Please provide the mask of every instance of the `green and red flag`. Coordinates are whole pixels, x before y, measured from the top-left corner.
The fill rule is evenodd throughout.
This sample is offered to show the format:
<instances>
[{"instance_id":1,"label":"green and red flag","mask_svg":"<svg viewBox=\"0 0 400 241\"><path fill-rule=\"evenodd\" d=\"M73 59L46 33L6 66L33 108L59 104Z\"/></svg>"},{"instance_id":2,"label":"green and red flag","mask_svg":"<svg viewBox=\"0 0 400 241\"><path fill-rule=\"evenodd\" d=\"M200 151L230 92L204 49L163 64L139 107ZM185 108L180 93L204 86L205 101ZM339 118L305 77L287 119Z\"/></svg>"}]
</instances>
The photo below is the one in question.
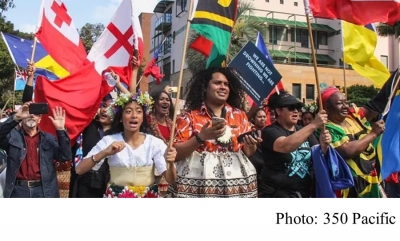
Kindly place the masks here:
<instances>
[{"instance_id":1,"label":"green and red flag","mask_svg":"<svg viewBox=\"0 0 400 241\"><path fill-rule=\"evenodd\" d=\"M191 21L191 28L199 34L198 38L194 40L190 47L206 56L207 60L206 67L219 66L223 63L226 57L229 47L231 35L236 18L238 5L238 0L194 0L193 11L189 17Z\"/></svg>"}]
</instances>

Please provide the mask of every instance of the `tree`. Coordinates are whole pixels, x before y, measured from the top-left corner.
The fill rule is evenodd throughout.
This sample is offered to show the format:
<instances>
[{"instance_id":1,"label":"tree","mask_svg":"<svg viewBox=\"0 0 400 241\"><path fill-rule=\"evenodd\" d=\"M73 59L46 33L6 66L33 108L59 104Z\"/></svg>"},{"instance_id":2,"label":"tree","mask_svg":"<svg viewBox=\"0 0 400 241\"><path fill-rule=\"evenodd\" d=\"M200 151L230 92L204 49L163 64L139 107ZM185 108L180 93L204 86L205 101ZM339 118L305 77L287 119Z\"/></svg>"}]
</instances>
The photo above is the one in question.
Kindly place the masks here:
<instances>
[{"instance_id":1,"label":"tree","mask_svg":"<svg viewBox=\"0 0 400 241\"><path fill-rule=\"evenodd\" d=\"M253 4L242 0L239 0L239 2L236 21L232 32L230 45L227 57L228 62L233 59L242 48L248 41L253 41L256 39L258 31L264 34L266 32L266 28L263 22L259 19L250 17L252 14ZM186 59L190 72L193 73L205 68L206 61L206 57L198 52L190 48L189 46L199 35L195 31L191 31L190 36L188 40Z\"/></svg>"},{"instance_id":2,"label":"tree","mask_svg":"<svg viewBox=\"0 0 400 241\"><path fill-rule=\"evenodd\" d=\"M13 2L13 0L0 0L0 8L1 12L6 11L11 8L14 8L15 6Z\"/></svg>"},{"instance_id":3,"label":"tree","mask_svg":"<svg viewBox=\"0 0 400 241\"><path fill-rule=\"evenodd\" d=\"M396 38L400 37L400 19L399 22L398 20L394 26L391 26L387 24L382 23L377 26L377 31L380 36L395 36Z\"/></svg>"},{"instance_id":4,"label":"tree","mask_svg":"<svg viewBox=\"0 0 400 241\"><path fill-rule=\"evenodd\" d=\"M0 107L1 109L6 102L13 94L14 80L15 76L14 75L14 71L15 65L12 60L8 50L2 38L0 41L0 62L2 63L0 67ZM14 29L14 25L9 21L8 22L4 16L0 15L0 31L14 35L26 39L33 39L33 34L25 33ZM20 104L21 98L20 96L16 95L15 100L15 104ZM1 5L4 1L0 1L0 9L3 9ZM10 108L13 102L9 102L8 105ZM25 67L24 65L20 67Z\"/></svg>"},{"instance_id":5,"label":"tree","mask_svg":"<svg viewBox=\"0 0 400 241\"><path fill-rule=\"evenodd\" d=\"M366 104L371 98L375 96L379 93L379 89L375 88L373 85L369 86L363 85L354 85L347 88L347 92L348 94L347 98L350 103L354 103L358 106L362 106Z\"/></svg>"},{"instance_id":6,"label":"tree","mask_svg":"<svg viewBox=\"0 0 400 241\"><path fill-rule=\"evenodd\" d=\"M97 40L100 36L104 30L104 25L100 23L94 24L87 23L80 29L79 33L86 51L87 51L88 54L93 45Z\"/></svg>"}]
</instances>

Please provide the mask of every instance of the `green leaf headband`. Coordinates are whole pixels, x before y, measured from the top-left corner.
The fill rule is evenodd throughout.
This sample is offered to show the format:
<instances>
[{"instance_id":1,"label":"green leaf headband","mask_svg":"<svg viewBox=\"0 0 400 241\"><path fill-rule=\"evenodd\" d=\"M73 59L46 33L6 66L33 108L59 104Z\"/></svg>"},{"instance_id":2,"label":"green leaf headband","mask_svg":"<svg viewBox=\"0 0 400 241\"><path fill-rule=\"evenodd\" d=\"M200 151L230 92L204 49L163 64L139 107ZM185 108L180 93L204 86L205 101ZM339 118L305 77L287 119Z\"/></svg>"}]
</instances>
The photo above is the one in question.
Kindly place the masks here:
<instances>
[{"instance_id":1,"label":"green leaf headband","mask_svg":"<svg viewBox=\"0 0 400 241\"><path fill-rule=\"evenodd\" d=\"M114 116L118 113L119 107L123 109L128 104L134 101L135 101L144 108L145 111L148 115L151 111L154 103L154 101L147 91L142 93L139 89L137 93L132 93L128 94L122 93L119 96L113 103L113 104L108 107L107 113L113 120Z\"/></svg>"}]
</instances>

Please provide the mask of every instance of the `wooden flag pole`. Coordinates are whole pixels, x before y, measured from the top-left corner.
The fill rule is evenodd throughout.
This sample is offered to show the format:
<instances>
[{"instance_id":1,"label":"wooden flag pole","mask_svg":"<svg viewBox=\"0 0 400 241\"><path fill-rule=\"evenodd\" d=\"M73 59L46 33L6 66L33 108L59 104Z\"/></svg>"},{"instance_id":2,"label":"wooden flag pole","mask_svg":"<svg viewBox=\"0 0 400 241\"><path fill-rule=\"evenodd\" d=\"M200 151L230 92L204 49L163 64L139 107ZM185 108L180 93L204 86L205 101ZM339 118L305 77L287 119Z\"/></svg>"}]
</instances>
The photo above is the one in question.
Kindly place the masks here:
<instances>
[{"instance_id":1,"label":"wooden flag pole","mask_svg":"<svg viewBox=\"0 0 400 241\"><path fill-rule=\"evenodd\" d=\"M191 0L190 3L188 13L188 18L186 28L185 38L183 46L182 57L180 70L178 82L178 87L177 91L175 104L174 109L174 116L172 124L171 132L170 136L169 147L171 148L173 144L175 134L177 115L180 97L181 87L182 85L183 73L185 65L185 61L187 46L188 39L190 30L191 22L190 18L193 10L193 4L194 0Z\"/></svg>"},{"instance_id":2,"label":"wooden flag pole","mask_svg":"<svg viewBox=\"0 0 400 241\"><path fill-rule=\"evenodd\" d=\"M344 83L343 83L344 85L345 97L348 98L347 91L346 73L345 56L344 39L344 34L343 21L341 21L341 26L342 42L342 54L343 70L343 77Z\"/></svg>"},{"instance_id":3,"label":"wooden flag pole","mask_svg":"<svg viewBox=\"0 0 400 241\"><path fill-rule=\"evenodd\" d=\"M31 60L29 61L33 62L34 60L35 52L37 43L37 39L35 36L34 40L32 52L31 56Z\"/></svg>"},{"instance_id":4,"label":"wooden flag pole","mask_svg":"<svg viewBox=\"0 0 400 241\"><path fill-rule=\"evenodd\" d=\"M320 84L318 74L317 60L316 57L315 48L312 30L310 18L310 8L308 0L304 0L304 4L306 13L306 17L309 35L310 42L312 54L314 70L316 81L318 98L319 100L319 109L322 110L323 108L322 101Z\"/></svg>"}]
</instances>

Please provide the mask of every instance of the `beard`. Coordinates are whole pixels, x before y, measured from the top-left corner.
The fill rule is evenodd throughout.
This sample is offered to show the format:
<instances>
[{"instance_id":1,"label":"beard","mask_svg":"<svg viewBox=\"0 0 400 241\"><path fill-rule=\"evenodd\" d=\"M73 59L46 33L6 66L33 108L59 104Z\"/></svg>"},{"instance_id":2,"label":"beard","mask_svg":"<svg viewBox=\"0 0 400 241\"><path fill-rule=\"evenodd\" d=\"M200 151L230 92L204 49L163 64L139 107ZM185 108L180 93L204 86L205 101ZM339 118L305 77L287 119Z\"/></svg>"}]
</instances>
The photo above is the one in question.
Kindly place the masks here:
<instances>
[{"instance_id":1,"label":"beard","mask_svg":"<svg viewBox=\"0 0 400 241\"><path fill-rule=\"evenodd\" d=\"M37 122L35 120L31 119L29 120L27 120L25 124L26 124L27 127L32 128L36 127L37 126Z\"/></svg>"}]
</instances>

